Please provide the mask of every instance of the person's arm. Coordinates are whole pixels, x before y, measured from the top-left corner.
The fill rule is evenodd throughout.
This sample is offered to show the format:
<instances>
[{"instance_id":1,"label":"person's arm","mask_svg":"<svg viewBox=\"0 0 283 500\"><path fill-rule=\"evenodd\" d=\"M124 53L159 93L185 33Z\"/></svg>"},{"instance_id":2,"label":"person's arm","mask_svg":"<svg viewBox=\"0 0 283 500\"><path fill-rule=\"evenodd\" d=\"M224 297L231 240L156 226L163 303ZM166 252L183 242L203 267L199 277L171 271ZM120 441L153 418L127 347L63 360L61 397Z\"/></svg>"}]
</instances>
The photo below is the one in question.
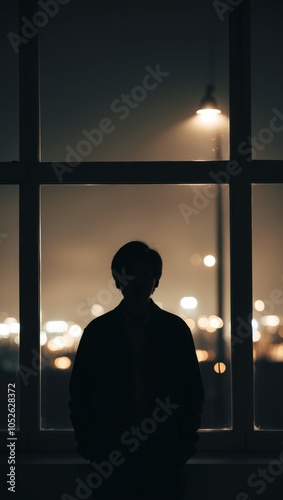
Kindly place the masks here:
<instances>
[{"instance_id":1,"label":"person's arm","mask_svg":"<svg viewBox=\"0 0 283 500\"><path fill-rule=\"evenodd\" d=\"M84 331L79 344L76 355L72 371L69 388L70 396L69 408L71 409L70 417L74 430L77 443L77 451L87 459L91 459L93 454L93 438L95 423L91 415L90 404L90 395L95 393L95 381L93 378L93 370L91 370L92 375L90 380L90 367L95 361L94 356L95 352L93 338L94 333L87 327Z\"/></svg>"},{"instance_id":2,"label":"person's arm","mask_svg":"<svg viewBox=\"0 0 283 500\"><path fill-rule=\"evenodd\" d=\"M181 444L186 459L189 459L196 451L196 444L199 439L197 431L201 424L201 417L203 409L204 393L203 385L193 339L190 329L187 326L184 331L181 353L181 359L184 393L184 398L182 411L181 426L182 443Z\"/></svg>"}]
</instances>

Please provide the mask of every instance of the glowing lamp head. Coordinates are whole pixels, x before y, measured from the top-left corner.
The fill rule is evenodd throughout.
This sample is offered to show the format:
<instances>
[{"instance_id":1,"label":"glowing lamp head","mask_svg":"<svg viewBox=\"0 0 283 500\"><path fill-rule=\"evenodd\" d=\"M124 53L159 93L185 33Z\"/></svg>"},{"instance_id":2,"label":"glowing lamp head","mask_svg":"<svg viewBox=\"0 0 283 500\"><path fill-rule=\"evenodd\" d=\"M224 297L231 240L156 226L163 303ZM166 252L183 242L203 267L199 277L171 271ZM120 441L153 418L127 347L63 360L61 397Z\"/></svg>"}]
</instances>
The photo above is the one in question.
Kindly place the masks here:
<instances>
[{"instance_id":1,"label":"glowing lamp head","mask_svg":"<svg viewBox=\"0 0 283 500\"><path fill-rule=\"evenodd\" d=\"M212 94L214 88L212 85L208 85L206 89L206 93L202 99L200 104L200 108L195 112L206 122L214 122L219 114L221 113L221 111L218 106L216 100Z\"/></svg>"},{"instance_id":2,"label":"glowing lamp head","mask_svg":"<svg viewBox=\"0 0 283 500\"><path fill-rule=\"evenodd\" d=\"M196 113L201 116L202 120L207 123L210 123L215 122L217 117L221 112L219 109L207 108L203 109L199 109Z\"/></svg>"}]
</instances>

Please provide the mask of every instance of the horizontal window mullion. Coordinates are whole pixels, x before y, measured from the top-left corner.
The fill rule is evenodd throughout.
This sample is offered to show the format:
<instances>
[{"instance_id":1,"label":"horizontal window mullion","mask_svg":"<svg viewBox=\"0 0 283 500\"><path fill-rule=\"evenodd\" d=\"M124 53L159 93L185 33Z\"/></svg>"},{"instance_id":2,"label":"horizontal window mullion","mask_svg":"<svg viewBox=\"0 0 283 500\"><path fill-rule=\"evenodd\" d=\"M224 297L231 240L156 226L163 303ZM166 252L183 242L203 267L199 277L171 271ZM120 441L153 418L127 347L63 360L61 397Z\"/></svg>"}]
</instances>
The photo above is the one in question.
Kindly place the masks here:
<instances>
[{"instance_id":1,"label":"horizontal window mullion","mask_svg":"<svg viewBox=\"0 0 283 500\"><path fill-rule=\"evenodd\" d=\"M176 184L181 183L201 183L214 184L229 183L237 174L233 163L226 161L213 161L209 162L132 162L96 163L86 162L79 165L61 163L58 171L52 163L44 163L38 164L38 171L36 171L36 175L38 182L56 184L72 184L92 182L97 183L159 183L172 183Z\"/></svg>"}]
</instances>

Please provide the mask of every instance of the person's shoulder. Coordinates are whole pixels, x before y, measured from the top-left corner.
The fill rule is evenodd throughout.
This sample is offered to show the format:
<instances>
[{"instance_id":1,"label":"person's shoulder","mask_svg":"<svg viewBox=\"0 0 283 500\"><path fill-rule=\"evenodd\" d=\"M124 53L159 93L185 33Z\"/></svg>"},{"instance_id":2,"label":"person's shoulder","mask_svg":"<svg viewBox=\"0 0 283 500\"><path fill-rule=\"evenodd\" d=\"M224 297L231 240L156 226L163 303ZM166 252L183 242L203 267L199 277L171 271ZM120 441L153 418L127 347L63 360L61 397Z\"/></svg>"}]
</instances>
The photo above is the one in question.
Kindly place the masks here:
<instances>
[{"instance_id":1,"label":"person's shoulder","mask_svg":"<svg viewBox=\"0 0 283 500\"><path fill-rule=\"evenodd\" d=\"M108 325L110 325L117 320L117 318L120 313L120 308L118 305L116 308L95 318L85 327L85 331L90 332L94 331L98 331L103 328L104 328Z\"/></svg>"},{"instance_id":2,"label":"person's shoulder","mask_svg":"<svg viewBox=\"0 0 283 500\"><path fill-rule=\"evenodd\" d=\"M100 344L100 340L113 330L119 318L120 312L119 306L114 309L98 317L93 319L84 329L82 336L83 340L87 345L91 344L91 346Z\"/></svg>"},{"instance_id":3,"label":"person's shoulder","mask_svg":"<svg viewBox=\"0 0 283 500\"><path fill-rule=\"evenodd\" d=\"M192 355L194 351L194 342L192 332L186 321L176 314L162 309L155 304L154 305L154 309L155 317L158 318L159 327L161 327L163 336L173 349L178 345L179 353Z\"/></svg>"},{"instance_id":4,"label":"person's shoulder","mask_svg":"<svg viewBox=\"0 0 283 500\"><path fill-rule=\"evenodd\" d=\"M166 324L171 327L177 328L178 330L187 332L191 330L190 329L186 322L179 316L178 315L168 311L160 308L158 305L153 302L153 308L155 316L165 323Z\"/></svg>"},{"instance_id":5,"label":"person's shoulder","mask_svg":"<svg viewBox=\"0 0 283 500\"><path fill-rule=\"evenodd\" d=\"M107 344L109 340L115 329L115 326L119 320L119 309L118 307L92 320L84 329L81 337L79 343L78 350L81 354L81 356L84 355L86 360L89 356L93 359Z\"/></svg>"}]
</instances>

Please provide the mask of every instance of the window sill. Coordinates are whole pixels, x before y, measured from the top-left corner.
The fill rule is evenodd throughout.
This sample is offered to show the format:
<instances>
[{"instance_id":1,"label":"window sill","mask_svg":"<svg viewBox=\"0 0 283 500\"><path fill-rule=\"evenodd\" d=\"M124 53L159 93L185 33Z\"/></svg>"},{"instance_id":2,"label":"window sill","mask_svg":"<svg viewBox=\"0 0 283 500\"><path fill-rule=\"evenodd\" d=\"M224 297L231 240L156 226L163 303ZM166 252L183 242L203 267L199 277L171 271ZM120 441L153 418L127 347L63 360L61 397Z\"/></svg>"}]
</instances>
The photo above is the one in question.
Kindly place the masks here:
<instances>
[{"instance_id":1,"label":"window sill","mask_svg":"<svg viewBox=\"0 0 283 500\"><path fill-rule=\"evenodd\" d=\"M209 464L214 465L233 465L256 464L254 465L268 464L271 460L278 459L278 453L274 452L208 452L199 452L188 461L188 465L205 465ZM17 453L16 460L17 465L89 465L89 462L82 457L78 453L72 452L59 453L43 452L23 452L21 453ZM0 464L7 464L8 453L0 453Z\"/></svg>"}]
</instances>

